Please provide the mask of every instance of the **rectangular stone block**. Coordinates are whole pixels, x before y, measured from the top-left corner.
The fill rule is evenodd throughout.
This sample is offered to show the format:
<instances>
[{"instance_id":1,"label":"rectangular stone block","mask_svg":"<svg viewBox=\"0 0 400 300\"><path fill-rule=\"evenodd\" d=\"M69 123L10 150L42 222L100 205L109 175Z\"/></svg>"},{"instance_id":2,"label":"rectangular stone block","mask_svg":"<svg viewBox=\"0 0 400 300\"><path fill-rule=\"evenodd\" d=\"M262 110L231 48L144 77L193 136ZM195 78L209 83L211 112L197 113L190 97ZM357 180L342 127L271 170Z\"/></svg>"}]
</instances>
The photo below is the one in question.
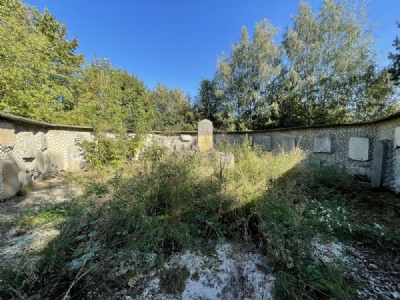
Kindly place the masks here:
<instances>
[{"instance_id":1,"label":"rectangular stone block","mask_svg":"<svg viewBox=\"0 0 400 300\"><path fill-rule=\"evenodd\" d=\"M383 140L376 142L373 152L372 164L371 181L371 186L375 188L379 188L381 185L383 181L385 170L385 164L387 157L388 142L384 140Z\"/></svg>"},{"instance_id":2,"label":"rectangular stone block","mask_svg":"<svg viewBox=\"0 0 400 300\"><path fill-rule=\"evenodd\" d=\"M185 134L181 134L180 137L181 141L185 142L189 142L192 141L193 137L190 135Z\"/></svg>"},{"instance_id":3,"label":"rectangular stone block","mask_svg":"<svg viewBox=\"0 0 400 300\"><path fill-rule=\"evenodd\" d=\"M43 151L47 149L48 147L47 136L42 132L40 132L36 134L39 136L40 146L41 144L41 150Z\"/></svg>"},{"instance_id":4,"label":"rectangular stone block","mask_svg":"<svg viewBox=\"0 0 400 300\"><path fill-rule=\"evenodd\" d=\"M0 122L0 147L14 147L15 143L15 132L13 124L4 122Z\"/></svg>"},{"instance_id":5,"label":"rectangular stone block","mask_svg":"<svg viewBox=\"0 0 400 300\"><path fill-rule=\"evenodd\" d=\"M295 138L291 137L284 137L281 142L280 146L283 151L286 152L290 152L294 150L296 145Z\"/></svg>"},{"instance_id":6,"label":"rectangular stone block","mask_svg":"<svg viewBox=\"0 0 400 300\"><path fill-rule=\"evenodd\" d=\"M369 139L367 138L355 137L351 137L349 141L349 158L360 161L365 161L369 160Z\"/></svg>"},{"instance_id":7,"label":"rectangular stone block","mask_svg":"<svg viewBox=\"0 0 400 300\"><path fill-rule=\"evenodd\" d=\"M254 135L253 138L253 143L259 146L264 150L269 151L273 150L272 149L272 140L271 136L267 135Z\"/></svg>"},{"instance_id":8,"label":"rectangular stone block","mask_svg":"<svg viewBox=\"0 0 400 300\"><path fill-rule=\"evenodd\" d=\"M32 132L26 132L22 134L23 140L24 149L23 158L28 159L35 158L35 143L34 136Z\"/></svg>"},{"instance_id":9,"label":"rectangular stone block","mask_svg":"<svg viewBox=\"0 0 400 300\"><path fill-rule=\"evenodd\" d=\"M330 137L326 136L327 137L318 137L314 138L314 152L319 153L332 153L332 141Z\"/></svg>"},{"instance_id":10,"label":"rectangular stone block","mask_svg":"<svg viewBox=\"0 0 400 300\"><path fill-rule=\"evenodd\" d=\"M204 152L212 149L213 147L213 126L212 122L206 119L201 121L198 124L198 147L200 152Z\"/></svg>"},{"instance_id":11,"label":"rectangular stone block","mask_svg":"<svg viewBox=\"0 0 400 300\"><path fill-rule=\"evenodd\" d=\"M400 147L400 127L396 127L395 130L394 145L395 148Z\"/></svg>"}]
</instances>

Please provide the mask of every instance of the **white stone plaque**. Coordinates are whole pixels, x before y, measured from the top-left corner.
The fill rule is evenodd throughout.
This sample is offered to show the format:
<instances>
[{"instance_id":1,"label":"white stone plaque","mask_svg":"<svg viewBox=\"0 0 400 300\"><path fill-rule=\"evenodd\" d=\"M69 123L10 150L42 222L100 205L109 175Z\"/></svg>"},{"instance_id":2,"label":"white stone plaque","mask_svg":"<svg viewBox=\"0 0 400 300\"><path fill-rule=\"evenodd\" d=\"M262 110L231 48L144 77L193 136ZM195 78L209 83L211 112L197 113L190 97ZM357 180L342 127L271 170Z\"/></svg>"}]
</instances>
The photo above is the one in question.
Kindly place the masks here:
<instances>
[{"instance_id":1,"label":"white stone plaque","mask_svg":"<svg viewBox=\"0 0 400 300\"><path fill-rule=\"evenodd\" d=\"M185 134L182 134L181 133L180 138L183 142L187 142L192 141L193 137L190 135Z\"/></svg>"},{"instance_id":2,"label":"white stone plaque","mask_svg":"<svg viewBox=\"0 0 400 300\"><path fill-rule=\"evenodd\" d=\"M0 122L0 146L3 147L13 147L15 143L15 132L13 124L4 122Z\"/></svg>"},{"instance_id":3,"label":"white stone plaque","mask_svg":"<svg viewBox=\"0 0 400 300\"><path fill-rule=\"evenodd\" d=\"M400 147L400 127L396 127L395 130L394 146L395 148Z\"/></svg>"},{"instance_id":4,"label":"white stone plaque","mask_svg":"<svg viewBox=\"0 0 400 300\"><path fill-rule=\"evenodd\" d=\"M317 137L315 138L314 139L314 152L319 153L331 153L332 147L331 137Z\"/></svg>"},{"instance_id":5,"label":"white stone plaque","mask_svg":"<svg viewBox=\"0 0 400 300\"><path fill-rule=\"evenodd\" d=\"M367 138L355 137L351 137L349 141L349 158L360 161L367 161L369 158L369 139Z\"/></svg>"},{"instance_id":6,"label":"white stone plaque","mask_svg":"<svg viewBox=\"0 0 400 300\"><path fill-rule=\"evenodd\" d=\"M24 150L23 157L24 158L28 159L35 158L35 142L33 133L29 132L25 132L27 133L23 133Z\"/></svg>"}]
</instances>

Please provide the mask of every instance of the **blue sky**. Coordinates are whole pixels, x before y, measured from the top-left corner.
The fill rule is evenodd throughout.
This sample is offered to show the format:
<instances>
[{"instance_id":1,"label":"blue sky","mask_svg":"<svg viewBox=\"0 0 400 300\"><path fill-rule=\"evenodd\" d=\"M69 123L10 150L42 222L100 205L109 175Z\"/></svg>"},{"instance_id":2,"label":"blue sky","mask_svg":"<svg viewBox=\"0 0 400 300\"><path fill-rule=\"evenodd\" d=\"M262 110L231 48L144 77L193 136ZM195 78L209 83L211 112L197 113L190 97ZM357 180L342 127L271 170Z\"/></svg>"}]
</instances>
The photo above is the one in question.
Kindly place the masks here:
<instances>
[{"instance_id":1,"label":"blue sky","mask_svg":"<svg viewBox=\"0 0 400 300\"><path fill-rule=\"evenodd\" d=\"M231 45L239 40L241 28L245 25L251 33L256 23L267 17L275 27L280 27L280 36L284 31L286 26L291 24L291 16L296 13L299 0L229 0L117 0L113 1L107 0L21 0L25 3L35 6L42 12L45 6L57 19L66 24L69 36L77 36L80 46L76 53L83 53L87 60L91 60L94 54L100 57L108 57L115 68L120 67L134 74L152 89L159 81L170 88L179 87L192 96L196 96L201 78L212 78L216 69L216 62L222 51L229 53ZM394 51L392 43L396 35L400 35L400 31L395 24L396 20L400 20L400 0L374 0L369 6L368 16L370 21L381 25L374 30L374 36L379 39L377 50L384 66L388 63L385 59L389 51ZM309 2L315 10L322 4L323 0L310 0Z\"/></svg>"}]
</instances>

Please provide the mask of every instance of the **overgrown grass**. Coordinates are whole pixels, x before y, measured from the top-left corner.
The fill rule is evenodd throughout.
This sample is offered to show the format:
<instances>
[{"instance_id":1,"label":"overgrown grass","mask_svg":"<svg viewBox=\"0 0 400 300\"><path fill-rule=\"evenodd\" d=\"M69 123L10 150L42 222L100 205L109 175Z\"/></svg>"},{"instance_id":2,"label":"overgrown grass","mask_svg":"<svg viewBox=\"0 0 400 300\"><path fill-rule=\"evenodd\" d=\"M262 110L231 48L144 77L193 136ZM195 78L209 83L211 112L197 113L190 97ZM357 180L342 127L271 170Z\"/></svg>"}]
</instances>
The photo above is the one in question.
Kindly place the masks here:
<instances>
[{"instance_id":1,"label":"overgrown grass","mask_svg":"<svg viewBox=\"0 0 400 300\"><path fill-rule=\"evenodd\" d=\"M2 282L3 295L38 292L44 299L67 294L83 297L90 291L97 290L95 298L99 299L115 288L123 289L130 278L163 263L171 253L192 248L203 248L219 241L226 240L253 245L268 257L277 275L275 299L297 299L310 297L316 299L354 299L354 291L351 283L345 276L340 264L321 265L310 258L310 240L318 234L323 234L328 237L349 238L360 229L354 216L347 208L347 200L341 193L349 187L350 177L339 167L309 163L304 153L300 151L275 155L251 146L250 140L239 146L224 145L221 149L234 153L235 165L231 170L221 163L218 153L166 155L162 149L155 147L151 148L140 163L130 164L107 180L97 179L88 183L87 196L79 202L74 202L74 209L67 212L60 205L24 216L23 223L38 226L50 221L59 220L60 235L41 254L42 258L34 270L40 277L24 271L23 266L9 273ZM125 261L133 264L127 273L117 271ZM172 280L176 274L166 274L165 280ZM182 281L176 289L181 290Z\"/></svg>"}]
</instances>

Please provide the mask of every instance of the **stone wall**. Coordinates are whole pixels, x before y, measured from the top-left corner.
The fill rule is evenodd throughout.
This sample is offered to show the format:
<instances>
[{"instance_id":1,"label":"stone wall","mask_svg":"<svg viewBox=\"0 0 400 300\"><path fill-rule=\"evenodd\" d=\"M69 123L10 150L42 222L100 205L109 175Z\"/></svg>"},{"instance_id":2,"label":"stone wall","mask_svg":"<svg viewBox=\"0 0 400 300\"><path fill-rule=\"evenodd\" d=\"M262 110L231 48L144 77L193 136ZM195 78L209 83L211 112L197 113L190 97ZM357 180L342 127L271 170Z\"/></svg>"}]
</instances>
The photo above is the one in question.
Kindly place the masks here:
<instances>
[{"instance_id":1,"label":"stone wall","mask_svg":"<svg viewBox=\"0 0 400 300\"><path fill-rule=\"evenodd\" d=\"M324 163L338 163L347 169L349 173L371 179L373 162L379 160L379 154L383 160L381 167L376 172L382 173L379 185L400 193L400 114L396 114L387 118L372 122L336 125L280 129L276 129L264 131L236 132L218 133L214 134L214 143L226 142L235 143L241 143L246 136L252 140L252 143L259 145L263 149L269 151L290 151L297 147L306 151L311 159ZM386 149L384 153L373 151L379 143L384 143Z\"/></svg>"},{"instance_id":2,"label":"stone wall","mask_svg":"<svg viewBox=\"0 0 400 300\"><path fill-rule=\"evenodd\" d=\"M400 113L372 122L326 126L322 126L242 132L214 132L211 144L217 145L222 142L241 143L246 136L266 151L290 151L297 147L306 151L311 159L324 163L338 163L347 169L352 174L363 176L371 181L374 186L383 186L400 194ZM57 173L63 171L76 171L81 170L84 163L79 143L83 140L92 140L92 129L87 127L54 125L6 114L0 112L0 199L4 199L15 195L22 186L30 183L45 175ZM147 136L146 145L155 142L175 152L198 148L198 132L155 132Z\"/></svg>"}]
</instances>

